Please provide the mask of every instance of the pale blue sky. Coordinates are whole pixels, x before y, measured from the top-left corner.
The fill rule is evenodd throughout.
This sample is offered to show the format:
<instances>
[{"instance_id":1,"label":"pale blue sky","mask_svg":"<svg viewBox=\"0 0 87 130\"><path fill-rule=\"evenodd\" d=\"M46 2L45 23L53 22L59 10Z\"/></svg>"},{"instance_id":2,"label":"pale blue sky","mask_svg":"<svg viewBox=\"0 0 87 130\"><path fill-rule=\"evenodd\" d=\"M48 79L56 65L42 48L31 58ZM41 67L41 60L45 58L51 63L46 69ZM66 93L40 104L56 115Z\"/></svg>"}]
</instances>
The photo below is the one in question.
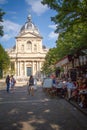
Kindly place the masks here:
<instances>
[{"instance_id":1,"label":"pale blue sky","mask_svg":"<svg viewBox=\"0 0 87 130\"><path fill-rule=\"evenodd\" d=\"M40 4L41 0L0 0L0 8L2 8L5 13L6 11L6 13L3 18L4 18L3 27L4 25L4 36L2 37L0 37L0 42L3 46L5 48L10 48L14 46L15 44L15 37L19 32L20 28L24 25L27 19L27 17L29 13L31 14L33 23L37 26L39 30L41 35L43 38L43 46L44 44L47 48L51 48L55 47L56 43L54 42L57 40L58 34L55 34L54 31L56 27L54 23L52 22L50 17L55 15L56 11L55 13L54 11L49 9L48 7L44 5L44 7L41 3Z\"/></svg>"}]
</instances>

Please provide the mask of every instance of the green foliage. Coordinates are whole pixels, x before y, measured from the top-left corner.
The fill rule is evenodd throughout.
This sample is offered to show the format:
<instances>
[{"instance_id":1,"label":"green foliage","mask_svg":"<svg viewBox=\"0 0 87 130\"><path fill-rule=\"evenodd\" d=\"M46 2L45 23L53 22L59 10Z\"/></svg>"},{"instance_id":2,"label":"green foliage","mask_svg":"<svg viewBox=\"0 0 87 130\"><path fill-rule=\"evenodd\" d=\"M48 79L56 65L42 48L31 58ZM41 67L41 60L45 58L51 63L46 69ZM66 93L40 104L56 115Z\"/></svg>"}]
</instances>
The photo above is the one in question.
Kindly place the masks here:
<instances>
[{"instance_id":1,"label":"green foliage","mask_svg":"<svg viewBox=\"0 0 87 130\"><path fill-rule=\"evenodd\" d=\"M58 60L62 58L68 54L73 54L82 49L87 48L87 0L56 0L42 0L42 4L46 4L52 9L56 11L56 15L50 19L58 26L55 27L57 27L55 31L56 32L60 34L58 39L56 43L56 53Z\"/></svg>"},{"instance_id":2,"label":"green foliage","mask_svg":"<svg viewBox=\"0 0 87 130\"><path fill-rule=\"evenodd\" d=\"M4 72L8 70L10 63L10 59L7 53L4 49L0 43L0 76L1 78L3 74L3 70Z\"/></svg>"},{"instance_id":3,"label":"green foliage","mask_svg":"<svg viewBox=\"0 0 87 130\"><path fill-rule=\"evenodd\" d=\"M56 32L64 32L68 31L73 30L73 25L77 25L79 23L83 23L85 26L87 22L87 12L86 14L87 10L87 0L69 0L71 1L67 0L42 0L42 4L47 4L48 6L49 7L57 12L56 16L52 17L51 20L54 21L57 26Z\"/></svg>"},{"instance_id":4,"label":"green foliage","mask_svg":"<svg viewBox=\"0 0 87 130\"><path fill-rule=\"evenodd\" d=\"M45 61L42 67L42 71L46 74L50 74L50 73L54 72L54 63L55 63L57 59L57 54L56 56L57 52L56 54L56 48L53 48L49 50L45 58Z\"/></svg>"},{"instance_id":5,"label":"green foliage","mask_svg":"<svg viewBox=\"0 0 87 130\"><path fill-rule=\"evenodd\" d=\"M73 26L74 30L74 31L71 32L71 31L65 33L65 35L63 34L60 35L58 40L57 41L57 45L56 43L57 48L57 52L59 59L63 58L65 55L72 54L76 53L76 52L81 50L82 49L87 48L87 35L86 31L87 33L87 28L81 24L78 25L80 26L75 25Z\"/></svg>"},{"instance_id":6,"label":"green foliage","mask_svg":"<svg viewBox=\"0 0 87 130\"><path fill-rule=\"evenodd\" d=\"M4 13L0 7L0 36L3 36L3 26L1 24L3 21L3 16L5 13L5 11Z\"/></svg>"}]
</instances>

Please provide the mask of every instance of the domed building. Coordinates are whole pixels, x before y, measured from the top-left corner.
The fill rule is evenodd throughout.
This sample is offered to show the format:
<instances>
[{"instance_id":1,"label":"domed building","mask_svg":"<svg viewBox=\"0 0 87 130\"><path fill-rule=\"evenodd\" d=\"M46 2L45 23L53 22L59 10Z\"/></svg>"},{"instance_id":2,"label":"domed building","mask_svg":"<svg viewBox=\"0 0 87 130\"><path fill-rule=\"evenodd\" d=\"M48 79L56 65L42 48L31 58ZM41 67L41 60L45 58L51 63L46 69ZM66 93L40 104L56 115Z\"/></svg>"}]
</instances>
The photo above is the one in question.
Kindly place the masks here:
<instances>
[{"instance_id":1,"label":"domed building","mask_svg":"<svg viewBox=\"0 0 87 130\"><path fill-rule=\"evenodd\" d=\"M11 63L11 69L13 66L15 71L14 73L16 77L29 77L31 75L35 76L39 78L41 75L41 68L43 64L46 54L48 51L49 50L44 47L43 47L42 43L42 39L43 39L37 27L33 24L32 19L30 14L27 18L27 22L24 24L20 30L20 31L17 37L16 38L16 44L14 48L8 51L9 57L10 55Z\"/></svg>"}]
</instances>

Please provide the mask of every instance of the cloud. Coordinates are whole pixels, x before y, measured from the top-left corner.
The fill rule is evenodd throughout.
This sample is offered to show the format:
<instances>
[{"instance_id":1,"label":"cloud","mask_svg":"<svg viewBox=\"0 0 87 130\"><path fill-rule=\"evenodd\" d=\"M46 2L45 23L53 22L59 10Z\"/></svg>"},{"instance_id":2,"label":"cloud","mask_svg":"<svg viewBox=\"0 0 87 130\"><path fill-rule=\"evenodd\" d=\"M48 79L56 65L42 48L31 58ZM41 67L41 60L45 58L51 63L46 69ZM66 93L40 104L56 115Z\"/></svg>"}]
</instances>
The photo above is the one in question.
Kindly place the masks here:
<instances>
[{"instance_id":1,"label":"cloud","mask_svg":"<svg viewBox=\"0 0 87 130\"><path fill-rule=\"evenodd\" d=\"M6 14L10 15L8 14L12 15L12 19L17 19L17 15L16 17L17 12L15 11L7 11Z\"/></svg>"},{"instance_id":2,"label":"cloud","mask_svg":"<svg viewBox=\"0 0 87 130\"><path fill-rule=\"evenodd\" d=\"M57 34L52 31L49 35L48 34L49 39L57 39L59 35L60 34Z\"/></svg>"},{"instance_id":3,"label":"cloud","mask_svg":"<svg viewBox=\"0 0 87 130\"><path fill-rule=\"evenodd\" d=\"M5 20L2 24L4 28L3 27L4 31L4 35L1 39L1 41L8 41L10 39L15 37L18 33L21 27L21 25L20 25L8 20Z\"/></svg>"},{"instance_id":4,"label":"cloud","mask_svg":"<svg viewBox=\"0 0 87 130\"><path fill-rule=\"evenodd\" d=\"M7 40L11 39L12 36L8 35L10 34L5 34L1 39L1 41L9 41Z\"/></svg>"},{"instance_id":5,"label":"cloud","mask_svg":"<svg viewBox=\"0 0 87 130\"><path fill-rule=\"evenodd\" d=\"M50 32L48 36L50 40L51 39L57 39L59 35L59 34L54 32L53 30L52 32ZM54 30L56 30L56 25L49 25L48 27Z\"/></svg>"},{"instance_id":6,"label":"cloud","mask_svg":"<svg viewBox=\"0 0 87 130\"><path fill-rule=\"evenodd\" d=\"M41 4L41 1L43 0L24 0L26 1L28 5L30 5L33 11L34 12L38 15L40 15L47 11L49 8L48 9L47 5L45 5Z\"/></svg>"},{"instance_id":7,"label":"cloud","mask_svg":"<svg viewBox=\"0 0 87 130\"><path fill-rule=\"evenodd\" d=\"M55 30L56 29L56 25L49 25L48 27Z\"/></svg>"},{"instance_id":8,"label":"cloud","mask_svg":"<svg viewBox=\"0 0 87 130\"><path fill-rule=\"evenodd\" d=\"M6 0L0 0L0 4L5 4L9 2Z\"/></svg>"}]
</instances>

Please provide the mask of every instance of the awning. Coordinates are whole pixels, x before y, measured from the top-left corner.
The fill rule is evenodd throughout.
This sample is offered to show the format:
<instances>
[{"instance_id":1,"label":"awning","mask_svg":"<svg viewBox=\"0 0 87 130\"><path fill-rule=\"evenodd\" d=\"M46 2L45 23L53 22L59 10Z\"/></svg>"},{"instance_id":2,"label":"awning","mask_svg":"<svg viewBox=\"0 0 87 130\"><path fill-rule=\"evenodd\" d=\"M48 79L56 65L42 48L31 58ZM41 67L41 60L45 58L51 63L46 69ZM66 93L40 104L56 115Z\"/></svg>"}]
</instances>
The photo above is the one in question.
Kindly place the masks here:
<instances>
[{"instance_id":1,"label":"awning","mask_svg":"<svg viewBox=\"0 0 87 130\"><path fill-rule=\"evenodd\" d=\"M55 64L56 67L60 67L68 63L69 63L68 57L65 57L59 61Z\"/></svg>"}]
</instances>

